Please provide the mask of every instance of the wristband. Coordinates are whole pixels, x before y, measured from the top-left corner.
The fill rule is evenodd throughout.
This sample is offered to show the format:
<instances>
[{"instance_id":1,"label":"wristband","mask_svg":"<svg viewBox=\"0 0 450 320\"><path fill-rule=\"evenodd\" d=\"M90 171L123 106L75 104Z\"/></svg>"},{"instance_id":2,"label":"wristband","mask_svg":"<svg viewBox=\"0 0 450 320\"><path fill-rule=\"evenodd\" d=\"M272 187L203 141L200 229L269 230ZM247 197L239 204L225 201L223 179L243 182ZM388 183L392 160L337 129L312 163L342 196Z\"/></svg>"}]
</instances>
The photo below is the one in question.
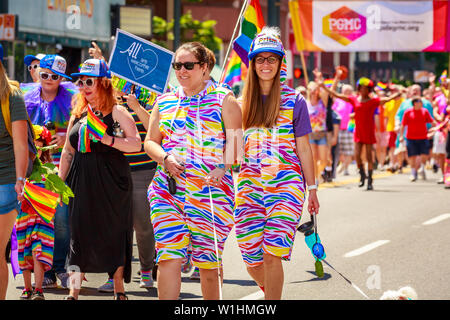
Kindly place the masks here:
<instances>
[{"instance_id":1,"label":"wristband","mask_svg":"<svg viewBox=\"0 0 450 320\"><path fill-rule=\"evenodd\" d=\"M165 162L168 157L170 154L168 153L167 152L163 159L162 164L162 165L165 169Z\"/></svg>"},{"instance_id":2,"label":"wristband","mask_svg":"<svg viewBox=\"0 0 450 320\"><path fill-rule=\"evenodd\" d=\"M112 136L112 142L108 145L111 147L114 145L115 141L115 136Z\"/></svg>"},{"instance_id":3,"label":"wristband","mask_svg":"<svg viewBox=\"0 0 450 320\"><path fill-rule=\"evenodd\" d=\"M26 179L22 177L17 177L16 181L22 181L24 184L26 181Z\"/></svg>"},{"instance_id":4,"label":"wristband","mask_svg":"<svg viewBox=\"0 0 450 320\"><path fill-rule=\"evenodd\" d=\"M313 190L317 190L318 188L318 187L316 184L314 185L307 186L307 190L309 191Z\"/></svg>"}]
</instances>

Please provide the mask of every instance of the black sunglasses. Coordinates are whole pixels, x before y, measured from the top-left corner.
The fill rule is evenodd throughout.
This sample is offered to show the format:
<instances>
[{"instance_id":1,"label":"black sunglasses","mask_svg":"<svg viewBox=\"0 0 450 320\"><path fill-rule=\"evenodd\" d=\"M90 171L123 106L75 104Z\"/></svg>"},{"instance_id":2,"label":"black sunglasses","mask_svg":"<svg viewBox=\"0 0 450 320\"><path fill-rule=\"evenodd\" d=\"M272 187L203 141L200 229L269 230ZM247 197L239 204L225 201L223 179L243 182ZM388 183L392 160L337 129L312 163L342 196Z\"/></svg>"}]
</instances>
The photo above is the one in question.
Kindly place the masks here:
<instances>
[{"instance_id":1,"label":"black sunglasses","mask_svg":"<svg viewBox=\"0 0 450 320\"><path fill-rule=\"evenodd\" d=\"M188 70L193 70L193 69L196 63L200 65L204 63L202 62L183 62L185 63L178 62L174 62L173 64L172 62L172 67L176 70L182 70L180 69L184 66L185 69Z\"/></svg>"}]
</instances>

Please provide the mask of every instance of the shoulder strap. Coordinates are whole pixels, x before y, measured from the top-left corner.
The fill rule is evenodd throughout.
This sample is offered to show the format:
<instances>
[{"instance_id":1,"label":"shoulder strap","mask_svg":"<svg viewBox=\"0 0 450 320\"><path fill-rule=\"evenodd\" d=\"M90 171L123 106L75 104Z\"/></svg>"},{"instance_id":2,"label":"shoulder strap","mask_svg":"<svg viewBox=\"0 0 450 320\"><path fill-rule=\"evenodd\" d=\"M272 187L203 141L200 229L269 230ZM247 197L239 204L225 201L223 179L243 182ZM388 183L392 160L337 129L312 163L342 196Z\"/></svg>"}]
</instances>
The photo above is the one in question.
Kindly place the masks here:
<instances>
[{"instance_id":1,"label":"shoulder strap","mask_svg":"<svg viewBox=\"0 0 450 320\"><path fill-rule=\"evenodd\" d=\"M12 127L10 114L9 93L2 102L1 100L1 107L3 118L4 118L5 126L10 136L12 137Z\"/></svg>"}]
</instances>

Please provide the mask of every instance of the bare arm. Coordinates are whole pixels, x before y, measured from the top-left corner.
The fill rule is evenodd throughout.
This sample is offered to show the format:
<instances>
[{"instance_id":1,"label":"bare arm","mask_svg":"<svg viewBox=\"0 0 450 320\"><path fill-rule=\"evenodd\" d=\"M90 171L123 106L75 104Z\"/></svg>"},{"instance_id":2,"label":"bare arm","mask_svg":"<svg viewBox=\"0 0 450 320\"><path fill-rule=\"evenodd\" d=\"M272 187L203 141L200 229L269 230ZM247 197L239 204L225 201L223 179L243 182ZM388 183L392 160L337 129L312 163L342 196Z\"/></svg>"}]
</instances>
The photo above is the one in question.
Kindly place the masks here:
<instances>
[{"instance_id":1,"label":"bare arm","mask_svg":"<svg viewBox=\"0 0 450 320\"><path fill-rule=\"evenodd\" d=\"M296 147L298 156L299 156L302 167L303 172L307 185L310 186L315 184L314 161L312 152L311 147L309 143L309 135L304 136L296 138ZM311 215L314 213L318 214L320 205L317 196L317 190L310 190L309 193L308 206L308 210Z\"/></svg>"},{"instance_id":2,"label":"bare arm","mask_svg":"<svg viewBox=\"0 0 450 320\"><path fill-rule=\"evenodd\" d=\"M398 92L388 97L386 97L380 98L380 104L385 104L387 102L397 98L400 97L401 93L402 92Z\"/></svg>"},{"instance_id":3,"label":"bare arm","mask_svg":"<svg viewBox=\"0 0 450 320\"><path fill-rule=\"evenodd\" d=\"M142 123L146 131L148 131L150 117L150 113L143 107L141 105L137 99L134 94L130 94L123 97L127 100L127 105L135 112L139 119Z\"/></svg>"},{"instance_id":4,"label":"bare arm","mask_svg":"<svg viewBox=\"0 0 450 320\"><path fill-rule=\"evenodd\" d=\"M350 101L349 97L343 94L337 92L333 90L331 90L325 86L323 82L320 82L319 84L321 88L322 88L332 96L336 97L343 100L347 102L351 102Z\"/></svg>"},{"instance_id":5,"label":"bare arm","mask_svg":"<svg viewBox=\"0 0 450 320\"><path fill-rule=\"evenodd\" d=\"M69 124L67 130L66 139L61 155L58 176L64 181L66 180L68 172L69 172L72 161L75 153L75 149L71 146L69 138L69 133L72 129L75 118L76 117L72 116L69 121Z\"/></svg>"},{"instance_id":6,"label":"bare arm","mask_svg":"<svg viewBox=\"0 0 450 320\"><path fill-rule=\"evenodd\" d=\"M115 137L114 142L113 147L123 152L139 152L141 149L141 140L135 123L132 117L126 109L122 106L117 106L117 105L113 107L112 115L114 119L119 123L122 130L125 136L124 138ZM113 137L105 133L101 141L103 143L107 145L112 145Z\"/></svg>"},{"instance_id":7,"label":"bare arm","mask_svg":"<svg viewBox=\"0 0 450 320\"><path fill-rule=\"evenodd\" d=\"M144 150L150 157L161 165L163 165L170 174L174 176L180 176L183 171L184 171L184 167L179 164L173 155L168 155L162 147L161 144L163 136L160 131L159 124L160 117L159 112L159 108L157 103L153 108L151 115L150 114L149 126L146 137L144 143Z\"/></svg>"},{"instance_id":8,"label":"bare arm","mask_svg":"<svg viewBox=\"0 0 450 320\"><path fill-rule=\"evenodd\" d=\"M29 153L28 146L28 129L26 120L20 120L12 122L12 136L15 162L16 178L25 178L26 173L28 165L28 157ZM24 181L16 180L15 189L19 201L23 200L22 192L23 194Z\"/></svg>"}]
</instances>

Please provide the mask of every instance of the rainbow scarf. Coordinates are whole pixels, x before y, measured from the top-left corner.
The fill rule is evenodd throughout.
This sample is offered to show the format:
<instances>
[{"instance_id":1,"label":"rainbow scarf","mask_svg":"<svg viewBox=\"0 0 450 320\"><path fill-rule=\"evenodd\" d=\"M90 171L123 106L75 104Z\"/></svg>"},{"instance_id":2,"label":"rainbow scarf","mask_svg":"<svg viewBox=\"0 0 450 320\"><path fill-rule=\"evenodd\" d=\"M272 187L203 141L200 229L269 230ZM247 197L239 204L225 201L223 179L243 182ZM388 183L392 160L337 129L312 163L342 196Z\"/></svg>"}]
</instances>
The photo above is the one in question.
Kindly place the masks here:
<instances>
[{"instance_id":1,"label":"rainbow scarf","mask_svg":"<svg viewBox=\"0 0 450 320\"><path fill-rule=\"evenodd\" d=\"M91 152L90 144L90 140L91 140L90 136L95 140L101 140L106 132L107 125L102 122L94 113L90 105L88 105L87 112L87 119L86 124L81 123L79 130L78 151L82 153Z\"/></svg>"},{"instance_id":2,"label":"rainbow scarf","mask_svg":"<svg viewBox=\"0 0 450 320\"><path fill-rule=\"evenodd\" d=\"M139 86L134 85L134 93L137 99L140 103L142 105L147 109L153 105L158 95L158 94L147 89ZM129 94L132 92L132 88L133 84L123 79L116 76L112 76L111 81L114 89L125 94Z\"/></svg>"},{"instance_id":3,"label":"rainbow scarf","mask_svg":"<svg viewBox=\"0 0 450 320\"><path fill-rule=\"evenodd\" d=\"M29 213L35 213L39 215L46 223L51 223L55 213L59 200L59 195L51 191L37 185L32 184L27 181L24 187L24 197L26 201L22 201L22 211Z\"/></svg>"},{"instance_id":4,"label":"rainbow scarf","mask_svg":"<svg viewBox=\"0 0 450 320\"><path fill-rule=\"evenodd\" d=\"M242 62L248 67L249 63L248 58L248 54L252 41L258 33L260 33L265 24L260 5L258 0L250 0L246 9L243 15L242 23L239 37L234 40L233 45L234 50L241 59Z\"/></svg>"},{"instance_id":5,"label":"rainbow scarf","mask_svg":"<svg viewBox=\"0 0 450 320\"><path fill-rule=\"evenodd\" d=\"M385 90L387 88L387 84L382 82L377 82L376 88L380 89L381 90Z\"/></svg>"}]
</instances>

